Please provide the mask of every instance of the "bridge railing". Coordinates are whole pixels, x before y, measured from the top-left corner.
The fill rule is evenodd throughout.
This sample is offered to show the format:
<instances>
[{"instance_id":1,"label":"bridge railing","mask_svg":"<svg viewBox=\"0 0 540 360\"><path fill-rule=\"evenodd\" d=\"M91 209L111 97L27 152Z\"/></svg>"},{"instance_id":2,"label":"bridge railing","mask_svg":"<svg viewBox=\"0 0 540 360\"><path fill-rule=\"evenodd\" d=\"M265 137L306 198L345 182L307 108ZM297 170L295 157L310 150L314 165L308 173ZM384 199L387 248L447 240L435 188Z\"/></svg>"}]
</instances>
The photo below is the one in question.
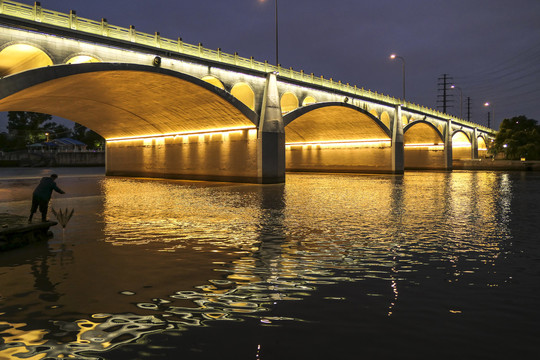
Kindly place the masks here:
<instances>
[{"instance_id":1,"label":"bridge railing","mask_svg":"<svg viewBox=\"0 0 540 360\"><path fill-rule=\"evenodd\" d=\"M67 14L42 8L37 1L34 6L7 0L0 0L0 13L11 16L93 34L144 45L214 61L237 66L263 72L277 71L281 77L315 85L374 100L394 106L404 104L407 109L442 118L449 118L447 114L419 105L403 101L399 99L337 81L299 71L270 64L266 61L262 62L249 58L240 57L237 53L233 54L223 53L221 49L213 50L205 48L200 44L194 45L183 42L181 38L174 40L161 37L159 33L152 34L136 31L134 27L125 28L109 24L105 19L98 21L77 17L75 10ZM486 127L460 119L460 123L481 129L485 131L494 131Z\"/></svg>"}]
</instances>

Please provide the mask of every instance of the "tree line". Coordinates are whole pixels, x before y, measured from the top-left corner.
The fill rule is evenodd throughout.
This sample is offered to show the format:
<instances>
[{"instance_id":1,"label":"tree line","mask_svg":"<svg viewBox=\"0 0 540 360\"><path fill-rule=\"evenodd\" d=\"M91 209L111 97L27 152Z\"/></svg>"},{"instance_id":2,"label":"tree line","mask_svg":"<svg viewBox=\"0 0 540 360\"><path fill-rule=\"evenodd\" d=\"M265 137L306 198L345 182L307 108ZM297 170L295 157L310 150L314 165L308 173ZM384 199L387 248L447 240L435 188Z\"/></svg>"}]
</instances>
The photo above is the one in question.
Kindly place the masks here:
<instances>
[{"instance_id":1,"label":"tree line","mask_svg":"<svg viewBox=\"0 0 540 360\"><path fill-rule=\"evenodd\" d=\"M503 120L494 141L489 150L494 155L503 153L506 159L515 160L525 159L526 160L540 160L540 127L536 120L530 119L523 115Z\"/></svg>"},{"instance_id":2,"label":"tree line","mask_svg":"<svg viewBox=\"0 0 540 360\"><path fill-rule=\"evenodd\" d=\"M105 141L100 135L78 123L75 123L72 129L64 125L54 122L51 115L33 112L11 111L8 114L7 133L0 133L0 150L5 151L10 151L25 150L28 145L36 143L40 143L61 138L70 138L78 140L86 144L88 149L93 150L103 150Z\"/></svg>"}]
</instances>

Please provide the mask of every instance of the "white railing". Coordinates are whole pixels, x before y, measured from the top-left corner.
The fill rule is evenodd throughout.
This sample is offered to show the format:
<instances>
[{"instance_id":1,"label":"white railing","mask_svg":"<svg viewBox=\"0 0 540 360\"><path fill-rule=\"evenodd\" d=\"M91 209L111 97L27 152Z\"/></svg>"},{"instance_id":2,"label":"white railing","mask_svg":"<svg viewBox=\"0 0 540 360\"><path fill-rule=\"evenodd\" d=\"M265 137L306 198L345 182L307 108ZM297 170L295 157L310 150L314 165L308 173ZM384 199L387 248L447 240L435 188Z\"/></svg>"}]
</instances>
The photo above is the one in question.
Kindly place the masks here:
<instances>
[{"instance_id":1,"label":"white railing","mask_svg":"<svg viewBox=\"0 0 540 360\"><path fill-rule=\"evenodd\" d=\"M232 55L221 51L220 49L214 50L204 48L201 44L194 45L183 42L180 38L175 40L160 37L159 32L153 35L137 31L134 27L126 28L108 24L105 20L97 21L78 17L73 10L68 14L42 8L37 1L33 6L12 1L0 0L0 14L2 14L70 29L125 41L129 41L139 44L188 55L204 59L263 72L277 71L281 77L347 93L361 97L378 101L392 106L403 104L408 109L441 118L450 118L447 114L416 104L368 90L323 77L296 71L291 68L286 68L255 60L241 57L236 53ZM459 119L459 123L487 131L492 132L493 130L478 124Z\"/></svg>"}]
</instances>

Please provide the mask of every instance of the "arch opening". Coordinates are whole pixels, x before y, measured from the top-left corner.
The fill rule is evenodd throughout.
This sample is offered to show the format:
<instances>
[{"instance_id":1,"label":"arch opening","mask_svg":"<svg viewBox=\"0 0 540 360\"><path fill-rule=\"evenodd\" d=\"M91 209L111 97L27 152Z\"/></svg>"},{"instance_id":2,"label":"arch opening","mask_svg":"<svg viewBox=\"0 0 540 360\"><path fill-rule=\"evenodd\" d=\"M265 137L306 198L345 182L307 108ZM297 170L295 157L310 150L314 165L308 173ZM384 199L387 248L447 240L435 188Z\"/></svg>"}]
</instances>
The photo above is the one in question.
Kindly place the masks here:
<instances>
[{"instance_id":1,"label":"arch opening","mask_svg":"<svg viewBox=\"0 0 540 360\"><path fill-rule=\"evenodd\" d=\"M488 153L487 155L488 149L487 144L485 140L482 136L478 136L480 137L477 137L478 151L478 156L479 158L483 158L487 157Z\"/></svg>"},{"instance_id":2,"label":"arch opening","mask_svg":"<svg viewBox=\"0 0 540 360\"><path fill-rule=\"evenodd\" d=\"M231 90L231 94L253 111L255 110L255 95L251 87L246 83L236 83Z\"/></svg>"},{"instance_id":3,"label":"arch opening","mask_svg":"<svg viewBox=\"0 0 540 360\"><path fill-rule=\"evenodd\" d=\"M445 169L446 163L444 152L444 141L441 132L432 124L426 121L420 120L411 123L404 127L404 165L405 169Z\"/></svg>"},{"instance_id":4,"label":"arch opening","mask_svg":"<svg viewBox=\"0 0 540 360\"><path fill-rule=\"evenodd\" d=\"M286 151L286 169L290 171L386 172L391 172L391 140L389 132L381 122L366 111L353 105L341 103L318 103L303 107L284 115Z\"/></svg>"},{"instance_id":5,"label":"arch opening","mask_svg":"<svg viewBox=\"0 0 540 360\"><path fill-rule=\"evenodd\" d=\"M2 77L14 74L36 68L44 67L53 65L53 62L49 56L42 50L34 46L26 44L15 44L6 47L0 51L0 76Z\"/></svg>"},{"instance_id":6,"label":"arch opening","mask_svg":"<svg viewBox=\"0 0 540 360\"><path fill-rule=\"evenodd\" d=\"M282 96L280 101L282 114L284 114L292 111L298 108L299 107L299 103L298 99L294 94L290 92L285 92Z\"/></svg>"},{"instance_id":7,"label":"arch opening","mask_svg":"<svg viewBox=\"0 0 540 360\"><path fill-rule=\"evenodd\" d=\"M468 136L462 131L458 131L452 135L452 156L454 160L472 159L472 145L470 140Z\"/></svg>"},{"instance_id":8,"label":"arch opening","mask_svg":"<svg viewBox=\"0 0 540 360\"><path fill-rule=\"evenodd\" d=\"M316 103L317 102L316 99L312 96L306 96L303 101L302 104L302 106L305 106Z\"/></svg>"},{"instance_id":9,"label":"arch opening","mask_svg":"<svg viewBox=\"0 0 540 360\"><path fill-rule=\"evenodd\" d=\"M223 83L217 78L213 76L208 75L203 77L202 80L207 82L223 90L225 90L225 87Z\"/></svg>"},{"instance_id":10,"label":"arch opening","mask_svg":"<svg viewBox=\"0 0 540 360\"><path fill-rule=\"evenodd\" d=\"M30 111L50 114L74 121L95 131L106 139L106 174L111 175L160 177L257 182L257 144L257 115L230 94L194 77L162 68L132 64L88 63L41 68L0 79L0 111Z\"/></svg>"},{"instance_id":11,"label":"arch opening","mask_svg":"<svg viewBox=\"0 0 540 360\"><path fill-rule=\"evenodd\" d=\"M66 61L66 64L74 64L89 63L100 62L100 60L94 57L87 55L77 55L70 58Z\"/></svg>"}]
</instances>

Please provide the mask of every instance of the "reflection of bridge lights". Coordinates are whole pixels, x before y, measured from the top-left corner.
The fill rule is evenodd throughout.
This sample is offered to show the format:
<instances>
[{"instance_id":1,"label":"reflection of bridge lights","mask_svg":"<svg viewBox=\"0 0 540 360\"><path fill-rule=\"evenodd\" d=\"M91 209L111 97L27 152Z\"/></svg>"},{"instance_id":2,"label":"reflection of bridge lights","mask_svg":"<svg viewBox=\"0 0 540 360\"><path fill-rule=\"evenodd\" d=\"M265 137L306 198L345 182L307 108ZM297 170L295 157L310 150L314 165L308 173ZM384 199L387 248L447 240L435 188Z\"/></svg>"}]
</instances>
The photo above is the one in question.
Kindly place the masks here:
<instances>
[{"instance_id":1,"label":"reflection of bridge lights","mask_svg":"<svg viewBox=\"0 0 540 360\"><path fill-rule=\"evenodd\" d=\"M148 140L160 139L189 136L194 135L202 136L209 135L218 135L216 134L225 135L229 135L232 133L240 133L245 130L249 130L249 135L253 135L253 134L256 129L254 126L241 126L243 127L229 128L209 129L183 132L173 133L157 134L136 136L132 137L122 137L106 139L108 143L127 141L142 140L150 139Z\"/></svg>"},{"instance_id":2,"label":"reflection of bridge lights","mask_svg":"<svg viewBox=\"0 0 540 360\"><path fill-rule=\"evenodd\" d=\"M340 140L330 141L308 142L294 142L286 143L286 148L289 149L294 146L302 146L304 149L310 146L329 147L355 147L366 146L383 145L387 146L391 145L391 139L364 139L362 140Z\"/></svg>"}]
</instances>

